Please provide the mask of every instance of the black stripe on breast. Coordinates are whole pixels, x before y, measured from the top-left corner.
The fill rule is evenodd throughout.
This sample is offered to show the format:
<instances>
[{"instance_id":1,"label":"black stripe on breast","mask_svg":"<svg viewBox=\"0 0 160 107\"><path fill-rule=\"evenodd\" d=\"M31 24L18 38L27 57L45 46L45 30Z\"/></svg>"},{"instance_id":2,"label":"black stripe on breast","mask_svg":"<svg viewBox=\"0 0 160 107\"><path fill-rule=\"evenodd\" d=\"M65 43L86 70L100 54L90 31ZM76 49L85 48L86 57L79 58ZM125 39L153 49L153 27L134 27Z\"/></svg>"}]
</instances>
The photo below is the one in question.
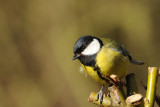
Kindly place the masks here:
<instances>
[{"instance_id":1,"label":"black stripe on breast","mask_svg":"<svg viewBox=\"0 0 160 107\"><path fill-rule=\"evenodd\" d=\"M96 70L98 75L102 80L106 80L104 81L109 82L110 79L107 79L102 76L103 74L100 73L100 68L97 66L95 66L94 69L95 72Z\"/></svg>"}]
</instances>

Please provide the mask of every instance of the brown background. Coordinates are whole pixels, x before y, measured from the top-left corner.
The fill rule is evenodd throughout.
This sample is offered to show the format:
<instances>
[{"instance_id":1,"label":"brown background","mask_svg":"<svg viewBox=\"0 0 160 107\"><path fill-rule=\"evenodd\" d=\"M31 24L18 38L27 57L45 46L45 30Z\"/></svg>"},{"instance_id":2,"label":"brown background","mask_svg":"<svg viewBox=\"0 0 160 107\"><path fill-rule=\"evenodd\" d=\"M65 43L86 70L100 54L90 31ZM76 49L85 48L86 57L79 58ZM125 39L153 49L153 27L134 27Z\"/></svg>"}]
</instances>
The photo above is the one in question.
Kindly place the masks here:
<instances>
[{"instance_id":1,"label":"brown background","mask_svg":"<svg viewBox=\"0 0 160 107\"><path fill-rule=\"evenodd\" d=\"M90 78L78 72L80 66L78 61L72 61L73 51L73 46L75 42L80 36L89 34L100 37L109 37L124 45L130 52L133 58L144 61L146 65L140 66L131 65L130 72L135 72L139 86L140 92L144 94L145 92L140 84L141 79L145 85L147 82L147 68L150 66L159 66L160 64L159 57L160 59L160 41L159 43L160 35L160 1L158 0L151 1L147 0L136 0L132 1L124 0L0 0L0 107L95 107L97 106L87 102L88 97L91 91L99 91L101 85Z\"/></svg>"}]
</instances>

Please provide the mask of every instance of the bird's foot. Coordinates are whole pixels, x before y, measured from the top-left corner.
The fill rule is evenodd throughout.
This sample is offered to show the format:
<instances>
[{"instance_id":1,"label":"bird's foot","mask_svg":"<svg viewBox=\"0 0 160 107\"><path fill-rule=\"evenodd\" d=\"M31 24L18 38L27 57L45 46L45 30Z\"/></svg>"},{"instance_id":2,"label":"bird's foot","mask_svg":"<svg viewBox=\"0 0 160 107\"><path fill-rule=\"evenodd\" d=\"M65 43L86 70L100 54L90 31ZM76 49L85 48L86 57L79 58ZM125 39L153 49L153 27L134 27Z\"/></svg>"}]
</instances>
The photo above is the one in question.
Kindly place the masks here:
<instances>
[{"instance_id":1,"label":"bird's foot","mask_svg":"<svg viewBox=\"0 0 160 107\"><path fill-rule=\"evenodd\" d=\"M97 96L97 102L99 99L99 103L102 104L103 98L103 89L104 85L102 85L102 87L99 92L98 91L96 98Z\"/></svg>"},{"instance_id":2,"label":"bird's foot","mask_svg":"<svg viewBox=\"0 0 160 107\"><path fill-rule=\"evenodd\" d=\"M125 86L126 85L124 81L123 83L117 76L117 75L112 74L111 76L110 74L110 83L117 87L121 86Z\"/></svg>"}]
</instances>

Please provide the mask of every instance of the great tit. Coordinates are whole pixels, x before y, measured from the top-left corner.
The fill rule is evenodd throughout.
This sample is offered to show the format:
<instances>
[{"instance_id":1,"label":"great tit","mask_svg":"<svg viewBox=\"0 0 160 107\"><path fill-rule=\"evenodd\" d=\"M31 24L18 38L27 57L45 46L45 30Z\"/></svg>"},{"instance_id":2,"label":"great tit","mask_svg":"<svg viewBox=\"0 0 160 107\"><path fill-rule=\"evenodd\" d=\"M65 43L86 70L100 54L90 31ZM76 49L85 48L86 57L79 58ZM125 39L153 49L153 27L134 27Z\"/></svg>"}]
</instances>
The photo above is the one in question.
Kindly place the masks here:
<instances>
[{"instance_id":1,"label":"great tit","mask_svg":"<svg viewBox=\"0 0 160 107\"><path fill-rule=\"evenodd\" d=\"M129 68L129 64L131 63L140 65L144 64L144 62L135 60L133 59L132 58L129 53L124 47L113 40L106 38L101 38L101 39L96 37L87 35L88 36L83 36L78 39L74 45L73 49L74 53L73 60L78 59L79 59L84 70L88 75L98 82L102 83L103 85L107 83L108 82L108 78L111 74L118 75L116 76L120 79L125 76ZM100 103L102 103L103 91L102 92L103 87L102 85L102 88L98 94Z\"/></svg>"},{"instance_id":2,"label":"great tit","mask_svg":"<svg viewBox=\"0 0 160 107\"><path fill-rule=\"evenodd\" d=\"M88 36L83 36L78 39L75 44L73 48L74 53L73 60L78 59L79 59L83 68L85 72L95 80L100 83L105 84L107 80L108 79L104 77L106 76L110 76L112 74L117 75L117 77L121 79L121 78L125 76L129 68L129 64L131 63L140 65L144 64L144 62L135 60L133 60L129 53L124 47L113 40L106 38L102 38L100 39L96 37L87 35Z\"/></svg>"}]
</instances>

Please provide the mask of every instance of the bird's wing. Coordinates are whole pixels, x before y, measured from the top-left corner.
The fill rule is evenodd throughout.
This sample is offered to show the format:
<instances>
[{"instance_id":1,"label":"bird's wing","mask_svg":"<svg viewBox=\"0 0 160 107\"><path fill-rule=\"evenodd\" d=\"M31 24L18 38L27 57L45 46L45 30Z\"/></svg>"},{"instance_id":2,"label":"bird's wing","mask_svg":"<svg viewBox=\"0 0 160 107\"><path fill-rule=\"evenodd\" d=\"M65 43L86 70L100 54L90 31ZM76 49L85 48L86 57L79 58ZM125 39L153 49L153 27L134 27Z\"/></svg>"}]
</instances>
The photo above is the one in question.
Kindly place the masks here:
<instances>
[{"instance_id":1,"label":"bird's wing","mask_svg":"<svg viewBox=\"0 0 160 107\"><path fill-rule=\"evenodd\" d=\"M106 38L102 38L102 40L105 45L104 46L112 49L119 52L125 56L129 56L128 57L131 63L139 65L143 65L144 63L144 62L132 59L131 55L130 54L125 48L123 45L119 45L118 43L113 40Z\"/></svg>"},{"instance_id":2,"label":"bird's wing","mask_svg":"<svg viewBox=\"0 0 160 107\"><path fill-rule=\"evenodd\" d=\"M131 63L139 65L143 65L144 63L144 62L132 59L132 58L129 52L125 49L123 45L121 45L120 49L121 47L120 51L121 50L123 55L128 56Z\"/></svg>"}]
</instances>

